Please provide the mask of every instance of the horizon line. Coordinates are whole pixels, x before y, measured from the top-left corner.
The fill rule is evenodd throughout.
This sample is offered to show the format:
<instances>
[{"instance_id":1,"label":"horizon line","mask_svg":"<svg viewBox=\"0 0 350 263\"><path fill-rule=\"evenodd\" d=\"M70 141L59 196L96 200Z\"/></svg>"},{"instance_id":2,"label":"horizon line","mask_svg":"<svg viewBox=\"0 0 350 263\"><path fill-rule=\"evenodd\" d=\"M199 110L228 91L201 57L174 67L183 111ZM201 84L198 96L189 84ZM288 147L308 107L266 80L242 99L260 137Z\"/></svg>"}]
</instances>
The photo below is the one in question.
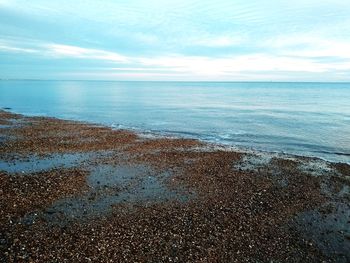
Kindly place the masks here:
<instances>
[{"instance_id":1,"label":"horizon line","mask_svg":"<svg viewBox=\"0 0 350 263\"><path fill-rule=\"evenodd\" d=\"M285 80L287 81L267 80L226 80L228 81L222 80L114 80L92 79L30 79L0 78L0 81L79 81L102 82L181 82L185 83L192 82L221 83L331 83L350 84L350 81L302 81L298 80L294 81L289 80L291 81Z\"/></svg>"}]
</instances>

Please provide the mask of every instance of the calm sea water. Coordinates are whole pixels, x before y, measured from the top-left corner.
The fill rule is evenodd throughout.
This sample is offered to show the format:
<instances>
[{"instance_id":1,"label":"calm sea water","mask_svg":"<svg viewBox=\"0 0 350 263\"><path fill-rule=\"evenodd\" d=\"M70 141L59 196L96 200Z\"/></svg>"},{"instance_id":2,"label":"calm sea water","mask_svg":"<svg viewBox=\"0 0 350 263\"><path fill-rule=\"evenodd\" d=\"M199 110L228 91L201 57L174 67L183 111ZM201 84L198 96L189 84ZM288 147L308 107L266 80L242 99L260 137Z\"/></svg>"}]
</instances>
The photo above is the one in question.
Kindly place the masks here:
<instances>
[{"instance_id":1,"label":"calm sea water","mask_svg":"<svg viewBox=\"0 0 350 263\"><path fill-rule=\"evenodd\" d=\"M10 107L15 112L32 115L40 115L95 122L119 128L131 128L141 131L195 138L244 148L319 157L334 161L350 162L350 83L227 83L193 82L110 82L88 81L0 81L0 107Z\"/></svg>"}]
</instances>

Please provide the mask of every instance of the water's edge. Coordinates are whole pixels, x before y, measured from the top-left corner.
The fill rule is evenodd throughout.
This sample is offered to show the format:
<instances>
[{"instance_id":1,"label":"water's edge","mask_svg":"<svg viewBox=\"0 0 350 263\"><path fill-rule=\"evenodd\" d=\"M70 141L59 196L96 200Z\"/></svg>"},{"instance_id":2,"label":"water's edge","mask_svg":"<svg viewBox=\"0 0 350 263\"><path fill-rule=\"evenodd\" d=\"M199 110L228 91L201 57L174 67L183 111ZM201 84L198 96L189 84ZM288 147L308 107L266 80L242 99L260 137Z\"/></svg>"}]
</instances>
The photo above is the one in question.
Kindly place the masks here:
<instances>
[{"instance_id":1,"label":"water's edge","mask_svg":"<svg viewBox=\"0 0 350 263\"><path fill-rule=\"evenodd\" d=\"M164 138L183 139L193 139L207 144L209 150L216 150L237 152L245 154L251 154L263 156L274 157L285 159L297 159L306 158L316 160L320 160L325 161L331 163L341 163L350 164L350 162L344 161L346 162L337 161L323 157L315 155L305 155L289 153L288 152L272 151L257 149L253 147L247 147L234 145L230 145L214 141L203 139L190 133L182 132L165 132L153 130L145 130L140 128L130 127L123 125L108 125L104 123L95 122L83 120L79 120L75 118L63 118L55 116L46 115L30 114L22 112L12 110L11 108L2 108L2 110L10 113L22 115L26 117L38 117L53 118L62 120L67 121L72 121L79 122L84 124L97 126L106 127L110 128L114 130L124 130L129 131L134 133L138 136L142 138L149 139ZM345 156L350 155L344 153Z\"/></svg>"}]
</instances>

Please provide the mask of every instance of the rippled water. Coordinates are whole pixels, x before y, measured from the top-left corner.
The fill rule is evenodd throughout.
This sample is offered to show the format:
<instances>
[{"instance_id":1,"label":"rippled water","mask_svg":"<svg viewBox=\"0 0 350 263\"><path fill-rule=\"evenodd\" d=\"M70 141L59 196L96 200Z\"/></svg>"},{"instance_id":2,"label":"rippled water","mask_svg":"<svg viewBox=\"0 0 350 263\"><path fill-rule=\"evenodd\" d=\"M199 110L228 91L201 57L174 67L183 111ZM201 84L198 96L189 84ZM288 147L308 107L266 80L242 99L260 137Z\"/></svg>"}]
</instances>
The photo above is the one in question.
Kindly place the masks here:
<instances>
[{"instance_id":1,"label":"rippled water","mask_svg":"<svg viewBox=\"0 0 350 263\"><path fill-rule=\"evenodd\" d=\"M0 81L0 107L9 107L16 112L33 115L42 115L96 122L119 128L130 128L142 131L196 138L246 148L320 157L335 161L350 162L350 83L344 83L243 83L233 82L229 83L201 82L110 82L88 81Z\"/></svg>"}]
</instances>

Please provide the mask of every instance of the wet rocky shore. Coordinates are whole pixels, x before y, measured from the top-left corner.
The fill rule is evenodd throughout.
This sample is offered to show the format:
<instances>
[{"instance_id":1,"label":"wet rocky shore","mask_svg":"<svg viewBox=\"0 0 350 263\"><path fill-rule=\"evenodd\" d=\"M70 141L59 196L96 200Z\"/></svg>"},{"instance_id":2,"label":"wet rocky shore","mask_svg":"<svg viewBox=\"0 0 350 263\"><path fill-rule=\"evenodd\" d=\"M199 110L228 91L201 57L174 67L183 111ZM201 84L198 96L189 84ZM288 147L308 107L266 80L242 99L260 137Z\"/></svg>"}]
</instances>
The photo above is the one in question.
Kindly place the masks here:
<instances>
[{"instance_id":1,"label":"wet rocky shore","mask_svg":"<svg viewBox=\"0 0 350 263\"><path fill-rule=\"evenodd\" d=\"M332 163L319 159L277 154L238 152L222 147L188 139L154 137L148 138L127 130L115 130L100 125L42 117L29 117L2 110L0 114L0 262L273 262L350 262L350 165L340 163Z\"/></svg>"}]
</instances>

